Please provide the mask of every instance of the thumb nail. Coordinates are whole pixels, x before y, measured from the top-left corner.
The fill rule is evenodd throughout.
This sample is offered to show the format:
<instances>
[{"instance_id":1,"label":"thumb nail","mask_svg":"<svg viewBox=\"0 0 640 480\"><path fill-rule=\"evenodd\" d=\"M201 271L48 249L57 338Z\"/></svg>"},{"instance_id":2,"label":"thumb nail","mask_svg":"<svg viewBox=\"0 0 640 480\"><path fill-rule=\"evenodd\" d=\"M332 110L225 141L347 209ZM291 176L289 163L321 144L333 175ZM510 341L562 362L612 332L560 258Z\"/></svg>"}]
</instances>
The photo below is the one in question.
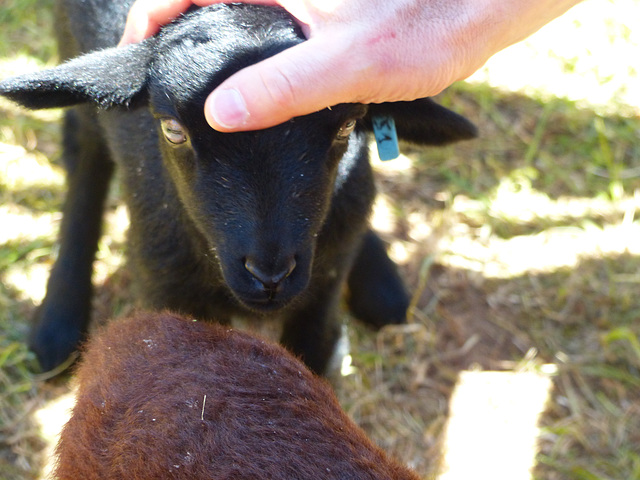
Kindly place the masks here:
<instances>
[{"instance_id":1,"label":"thumb nail","mask_svg":"<svg viewBox=\"0 0 640 480\"><path fill-rule=\"evenodd\" d=\"M249 115L244 99L240 93L234 89L226 89L214 92L207 103L207 112L209 117L219 126L230 129L241 127L247 122Z\"/></svg>"}]
</instances>

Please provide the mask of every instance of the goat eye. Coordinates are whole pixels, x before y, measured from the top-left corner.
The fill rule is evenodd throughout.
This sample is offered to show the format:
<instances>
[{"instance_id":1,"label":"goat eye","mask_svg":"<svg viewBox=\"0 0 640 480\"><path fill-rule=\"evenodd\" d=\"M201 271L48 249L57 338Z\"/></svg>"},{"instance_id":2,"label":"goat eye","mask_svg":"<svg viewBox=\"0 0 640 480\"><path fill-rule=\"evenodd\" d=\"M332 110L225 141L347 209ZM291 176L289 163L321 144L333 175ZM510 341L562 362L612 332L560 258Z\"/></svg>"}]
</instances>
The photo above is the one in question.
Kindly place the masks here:
<instances>
[{"instance_id":1,"label":"goat eye","mask_svg":"<svg viewBox=\"0 0 640 480\"><path fill-rule=\"evenodd\" d=\"M161 125L162 131L167 141L173 144L178 145L184 143L187 139L187 135L185 131L183 126L176 120L172 118L166 118L161 120Z\"/></svg>"},{"instance_id":2,"label":"goat eye","mask_svg":"<svg viewBox=\"0 0 640 480\"><path fill-rule=\"evenodd\" d=\"M343 140L347 138L353 131L356 125L356 121L355 119L351 119L344 122L338 131L337 135L336 136L339 140Z\"/></svg>"}]
</instances>

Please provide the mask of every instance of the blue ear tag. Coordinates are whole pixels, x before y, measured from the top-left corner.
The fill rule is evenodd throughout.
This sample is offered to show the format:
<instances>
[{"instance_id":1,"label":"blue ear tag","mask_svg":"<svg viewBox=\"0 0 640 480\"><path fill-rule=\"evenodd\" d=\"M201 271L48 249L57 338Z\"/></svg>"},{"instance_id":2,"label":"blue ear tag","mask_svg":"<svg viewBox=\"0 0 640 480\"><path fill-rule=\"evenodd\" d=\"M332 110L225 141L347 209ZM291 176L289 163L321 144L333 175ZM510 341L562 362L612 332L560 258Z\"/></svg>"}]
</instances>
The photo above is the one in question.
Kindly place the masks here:
<instances>
[{"instance_id":1,"label":"blue ear tag","mask_svg":"<svg viewBox=\"0 0 640 480\"><path fill-rule=\"evenodd\" d=\"M392 116L387 116L377 115L372 117L373 130L377 145L378 152L380 160L385 161L391 160L397 158L399 155L399 148L395 122Z\"/></svg>"}]
</instances>

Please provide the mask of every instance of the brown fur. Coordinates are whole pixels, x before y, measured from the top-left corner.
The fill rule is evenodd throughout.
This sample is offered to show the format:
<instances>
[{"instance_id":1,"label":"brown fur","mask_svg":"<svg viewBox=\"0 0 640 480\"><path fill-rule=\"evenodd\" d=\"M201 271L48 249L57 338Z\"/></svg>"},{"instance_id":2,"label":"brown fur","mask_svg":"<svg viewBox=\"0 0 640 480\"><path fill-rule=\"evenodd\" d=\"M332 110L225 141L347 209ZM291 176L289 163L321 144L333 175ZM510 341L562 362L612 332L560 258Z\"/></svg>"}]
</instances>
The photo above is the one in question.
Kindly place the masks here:
<instances>
[{"instance_id":1,"label":"brown fur","mask_svg":"<svg viewBox=\"0 0 640 480\"><path fill-rule=\"evenodd\" d=\"M249 479L253 480L306 479L368 480L419 479L416 474L388 457L342 411L330 386L282 348L227 327L191 321L168 313L158 314L145 313L111 323L103 332L90 340L77 372L78 398L72 417L64 429L58 447L57 478L70 480L115 479L139 480L194 479Z\"/></svg>"}]
</instances>

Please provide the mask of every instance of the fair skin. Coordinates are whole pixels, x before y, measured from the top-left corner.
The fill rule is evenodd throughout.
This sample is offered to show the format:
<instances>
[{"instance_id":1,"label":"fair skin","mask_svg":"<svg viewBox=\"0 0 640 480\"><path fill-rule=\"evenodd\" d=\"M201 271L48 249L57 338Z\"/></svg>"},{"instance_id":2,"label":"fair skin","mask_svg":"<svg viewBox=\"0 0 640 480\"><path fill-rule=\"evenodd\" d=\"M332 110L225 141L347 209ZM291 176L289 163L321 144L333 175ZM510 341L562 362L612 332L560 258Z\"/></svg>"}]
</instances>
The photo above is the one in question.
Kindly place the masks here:
<instances>
[{"instance_id":1,"label":"fair skin","mask_svg":"<svg viewBox=\"0 0 640 480\"><path fill-rule=\"evenodd\" d=\"M436 95L454 82L467 78L483 65L495 53L529 36L547 23L565 12L581 0L245 0L245 3L276 5L283 7L297 20L308 40L277 55L240 71L230 77L214 90L205 103L205 117L214 129L225 132L256 130L276 125L296 116L308 114L339 103L374 103L408 100ZM223 2L223 0L136 0L130 11L121 45L137 42L157 32L159 28L183 12L192 4L203 6Z\"/></svg>"}]
</instances>

